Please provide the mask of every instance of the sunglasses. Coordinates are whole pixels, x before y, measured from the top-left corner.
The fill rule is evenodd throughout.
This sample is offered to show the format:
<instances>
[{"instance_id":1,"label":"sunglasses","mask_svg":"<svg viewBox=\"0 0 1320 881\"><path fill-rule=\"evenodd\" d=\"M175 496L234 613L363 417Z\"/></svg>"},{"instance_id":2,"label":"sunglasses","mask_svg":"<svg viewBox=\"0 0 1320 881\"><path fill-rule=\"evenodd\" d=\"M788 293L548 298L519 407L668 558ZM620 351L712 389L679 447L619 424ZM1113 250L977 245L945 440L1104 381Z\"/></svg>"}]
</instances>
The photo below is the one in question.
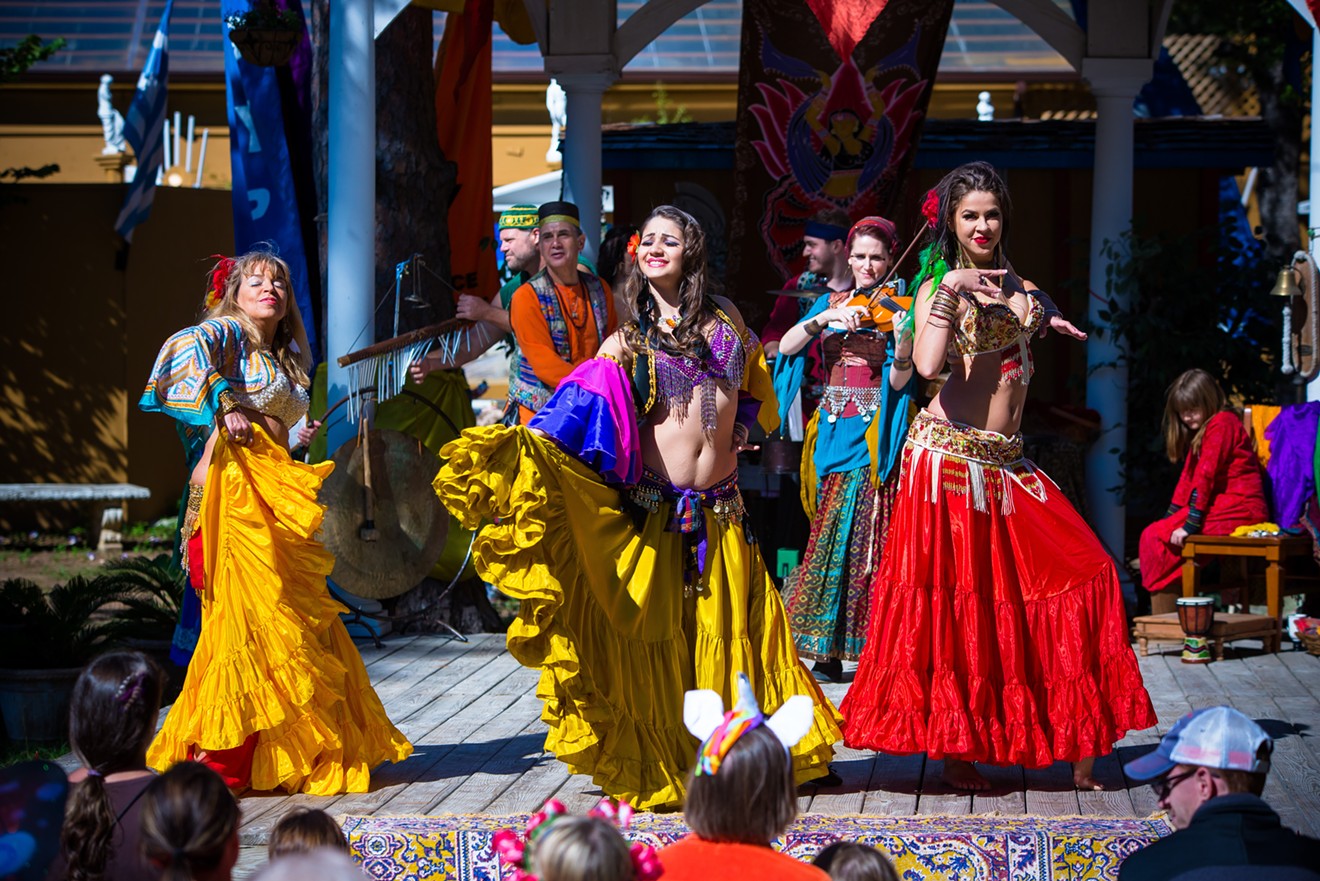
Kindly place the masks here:
<instances>
[{"instance_id":1,"label":"sunglasses","mask_svg":"<svg viewBox=\"0 0 1320 881\"><path fill-rule=\"evenodd\" d=\"M1151 784L1152 789L1158 800L1162 801L1166 799L1174 788L1184 780L1192 776L1196 773L1195 769L1178 775L1166 776L1156 781Z\"/></svg>"}]
</instances>

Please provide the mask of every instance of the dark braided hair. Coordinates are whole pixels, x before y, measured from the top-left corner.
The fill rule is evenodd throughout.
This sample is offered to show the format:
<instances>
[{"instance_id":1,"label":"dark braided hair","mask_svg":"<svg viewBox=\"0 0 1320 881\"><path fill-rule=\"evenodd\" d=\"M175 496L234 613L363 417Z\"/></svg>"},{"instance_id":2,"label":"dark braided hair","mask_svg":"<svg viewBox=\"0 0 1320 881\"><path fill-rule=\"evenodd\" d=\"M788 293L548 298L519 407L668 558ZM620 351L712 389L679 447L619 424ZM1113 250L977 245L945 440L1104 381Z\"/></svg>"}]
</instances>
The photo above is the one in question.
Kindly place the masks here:
<instances>
[{"instance_id":1,"label":"dark braided hair","mask_svg":"<svg viewBox=\"0 0 1320 881\"><path fill-rule=\"evenodd\" d=\"M641 226L643 232L653 219L664 218L678 226L683 240L682 257L682 277L679 283L679 321L671 334L663 333L658 325L659 309L647 278L641 271L635 254L629 257L623 299L633 308L637 326L627 341L635 349L647 348L664 351L672 355L706 361L712 356L703 330L717 316L708 269L705 234L697 220L686 212L672 205L662 205L653 209Z\"/></svg>"},{"instance_id":2,"label":"dark braided hair","mask_svg":"<svg viewBox=\"0 0 1320 881\"><path fill-rule=\"evenodd\" d=\"M62 845L67 857L67 877L73 881L97 881L102 878L107 864L116 818L103 777L120 771L144 769L147 748L154 732L163 689L163 673L151 659L135 651L106 653L92 661L81 673L72 691L69 737L72 752L90 772L84 782L72 788L61 834Z\"/></svg>"}]
</instances>

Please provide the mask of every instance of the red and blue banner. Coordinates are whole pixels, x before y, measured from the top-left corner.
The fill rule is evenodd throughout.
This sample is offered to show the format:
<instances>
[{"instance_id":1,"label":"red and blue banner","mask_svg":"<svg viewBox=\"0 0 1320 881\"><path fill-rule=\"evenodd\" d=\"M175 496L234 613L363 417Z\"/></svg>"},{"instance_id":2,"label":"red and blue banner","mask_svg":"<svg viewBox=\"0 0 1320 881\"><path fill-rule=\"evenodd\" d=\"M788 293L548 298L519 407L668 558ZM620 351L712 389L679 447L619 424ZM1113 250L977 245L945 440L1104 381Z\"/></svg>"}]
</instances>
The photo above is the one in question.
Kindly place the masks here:
<instances>
[{"instance_id":1,"label":"red and blue banner","mask_svg":"<svg viewBox=\"0 0 1320 881\"><path fill-rule=\"evenodd\" d=\"M947 31L954 0L745 0L743 7L739 96L735 156L735 201L728 278L729 288L757 319L769 312L769 303L763 292L779 288L796 272L806 222L819 211L838 207L855 220L872 213L893 218L903 231L905 219L893 217L906 176L911 167Z\"/></svg>"},{"instance_id":2,"label":"red and blue banner","mask_svg":"<svg viewBox=\"0 0 1320 881\"><path fill-rule=\"evenodd\" d=\"M311 49L304 21L303 36L288 63L280 67L262 67L244 60L226 38L225 69L232 175L232 197L236 253L244 253L260 243L270 243L291 268L295 299L301 312L314 359L321 361L319 338L321 312L319 298L319 266L315 257L316 239L304 236L314 227L304 215L315 210L314 194L300 193L299 180L310 182L310 91ZM227 37L230 17L250 12L254 0L221 0L221 14ZM276 5L302 20L301 4L296 0L278 0ZM305 139L305 144L291 143L289 139Z\"/></svg>"}]
</instances>

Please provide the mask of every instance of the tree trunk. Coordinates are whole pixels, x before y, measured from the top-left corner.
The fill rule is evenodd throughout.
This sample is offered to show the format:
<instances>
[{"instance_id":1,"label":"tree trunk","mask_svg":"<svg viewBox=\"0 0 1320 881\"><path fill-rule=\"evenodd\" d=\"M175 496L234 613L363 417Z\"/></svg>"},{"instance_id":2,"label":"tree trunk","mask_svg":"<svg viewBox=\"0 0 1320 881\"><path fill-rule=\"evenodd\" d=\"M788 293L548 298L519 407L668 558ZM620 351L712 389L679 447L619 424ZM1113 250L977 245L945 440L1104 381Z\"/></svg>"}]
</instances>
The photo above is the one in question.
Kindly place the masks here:
<instances>
[{"instance_id":1,"label":"tree trunk","mask_svg":"<svg viewBox=\"0 0 1320 881\"><path fill-rule=\"evenodd\" d=\"M1298 213L1300 160L1303 108L1302 101L1283 95L1281 90L1262 83L1258 88L1262 119L1268 124L1276 140L1275 158L1272 167L1260 169L1257 192L1262 225L1267 233L1267 258L1272 266L1282 266L1300 246L1302 239ZM1271 72L1271 82L1278 83L1283 73L1281 62Z\"/></svg>"},{"instance_id":2,"label":"tree trunk","mask_svg":"<svg viewBox=\"0 0 1320 881\"><path fill-rule=\"evenodd\" d=\"M376 341L394 336L395 265L419 253L426 266L403 278L399 333L453 316L453 297L437 278L448 280L450 271L447 213L454 194L456 168L441 152L436 135L432 11L410 5L378 36L375 47L377 108L376 215ZM312 0L312 37L315 48L312 98L315 169L318 186L318 226L323 284L325 280L328 189L328 76L329 0ZM328 358L344 354L326 352Z\"/></svg>"},{"instance_id":3,"label":"tree trunk","mask_svg":"<svg viewBox=\"0 0 1320 881\"><path fill-rule=\"evenodd\" d=\"M376 339L381 340L394 335L395 265L419 254L425 265L402 279L399 334L454 316L454 298L442 281L451 275L447 213L454 194L456 168L440 151L436 129L432 10L410 5L381 33L376 42L377 129L377 174L376 303L388 302L376 312Z\"/></svg>"}]
</instances>

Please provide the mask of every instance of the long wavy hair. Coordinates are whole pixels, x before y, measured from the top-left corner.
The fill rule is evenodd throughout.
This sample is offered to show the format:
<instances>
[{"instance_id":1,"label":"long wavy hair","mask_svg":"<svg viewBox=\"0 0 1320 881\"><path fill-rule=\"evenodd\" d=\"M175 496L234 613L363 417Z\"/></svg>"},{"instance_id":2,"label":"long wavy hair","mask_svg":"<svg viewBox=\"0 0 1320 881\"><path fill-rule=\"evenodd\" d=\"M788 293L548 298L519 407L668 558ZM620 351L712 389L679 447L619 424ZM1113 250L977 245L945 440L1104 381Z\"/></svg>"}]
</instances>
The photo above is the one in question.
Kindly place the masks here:
<instances>
[{"instance_id":1,"label":"long wavy hair","mask_svg":"<svg viewBox=\"0 0 1320 881\"><path fill-rule=\"evenodd\" d=\"M912 284L914 291L929 277L937 285L949 268L958 265L961 254L956 232L955 214L962 199L972 192L988 192L996 198L1001 216L1000 238L998 245L1002 265L1006 265L1005 248L1009 233L1012 208L1011 198L1005 182L992 165L983 161L975 161L960 166L947 174L932 190L938 198L938 209L935 224L926 223L925 236L928 242L920 257L920 269Z\"/></svg>"},{"instance_id":2,"label":"long wavy hair","mask_svg":"<svg viewBox=\"0 0 1320 881\"><path fill-rule=\"evenodd\" d=\"M98 881L104 876L117 820L103 777L112 773L146 769L146 753L152 737L161 702L164 677L159 667L144 654L118 651L99 656L86 667L75 682L71 701L69 734L71 751L90 773L84 781L71 789L60 838L67 860L67 877L73 881Z\"/></svg>"},{"instance_id":3,"label":"long wavy hair","mask_svg":"<svg viewBox=\"0 0 1320 881\"><path fill-rule=\"evenodd\" d=\"M235 258L227 277L222 298L204 314L206 319L226 317L238 320L250 344L258 348L268 347L277 363L295 384L306 387L310 385L309 373L312 363L312 357L304 325L295 299L289 266L273 250L258 248ZM273 339L266 340L252 320L238 304L237 295L239 288L252 273L266 268L270 269L273 278L284 284L286 309L284 317L279 321Z\"/></svg>"},{"instance_id":4,"label":"long wavy hair","mask_svg":"<svg viewBox=\"0 0 1320 881\"><path fill-rule=\"evenodd\" d=\"M1166 402L1162 425L1167 459L1171 462L1180 462L1189 451L1199 453L1206 426L1213 415L1230 408L1227 398L1220 385L1212 375L1202 369L1191 369L1179 375L1166 390ZM1181 420L1181 412L1198 409L1202 417L1202 424L1196 432L1192 432Z\"/></svg>"},{"instance_id":5,"label":"long wavy hair","mask_svg":"<svg viewBox=\"0 0 1320 881\"><path fill-rule=\"evenodd\" d=\"M628 259L627 274L624 286L624 300L632 309L636 325L628 342L635 349L647 347L664 351L676 356L705 360L712 356L705 335L706 325L717 317L712 281L709 277L705 234L697 220L686 212L672 205L661 205L652 210L641 226L643 232L653 219L664 218L678 226L683 239L682 260L682 276L679 283L679 321L671 334L663 333L658 325L659 308L648 280L642 272L633 254Z\"/></svg>"}]
</instances>

